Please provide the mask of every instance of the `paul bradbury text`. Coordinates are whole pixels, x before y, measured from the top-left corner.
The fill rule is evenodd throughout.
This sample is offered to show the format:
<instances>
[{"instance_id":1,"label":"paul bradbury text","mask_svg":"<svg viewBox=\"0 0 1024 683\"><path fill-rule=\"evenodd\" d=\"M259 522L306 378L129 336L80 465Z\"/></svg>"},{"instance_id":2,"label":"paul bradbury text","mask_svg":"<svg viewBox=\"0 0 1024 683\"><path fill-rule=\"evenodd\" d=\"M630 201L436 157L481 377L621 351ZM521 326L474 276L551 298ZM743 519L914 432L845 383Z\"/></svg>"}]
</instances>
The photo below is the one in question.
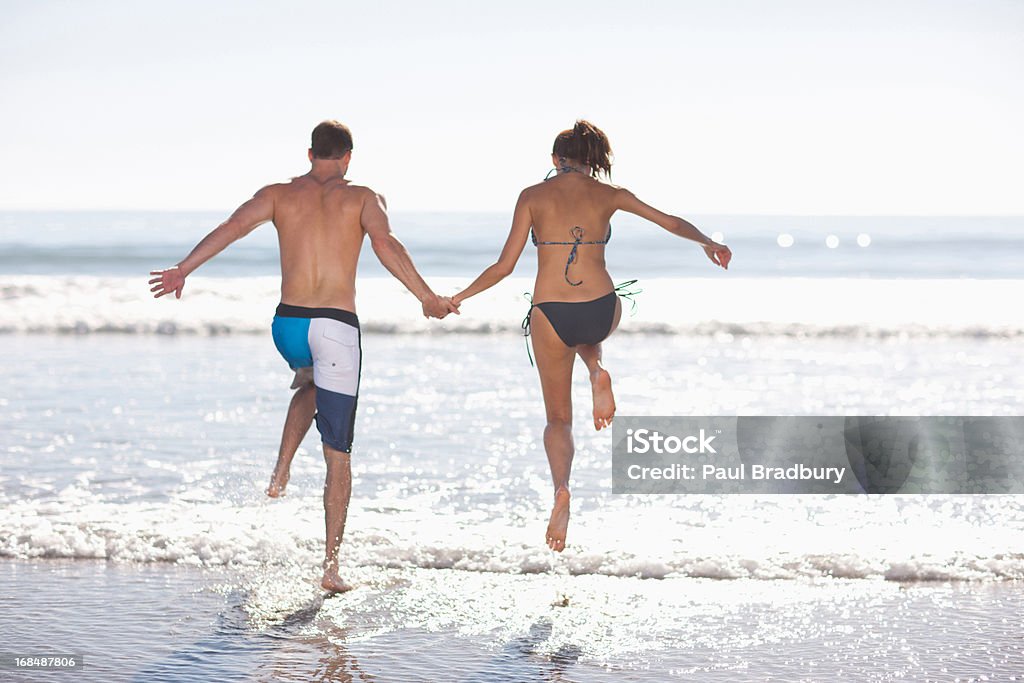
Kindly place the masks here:
<instances>
[{"instance_id":1,"label":"paul bradbury text","mask_svg":"<svg viewBox=\"0 0 1024 683\"><path fill-rule=\"evenodd\" d=\"M840 485L846 472L846 467L810 467L801 464L783 468L756 464L751 465L748 472L747 465L743 463L734 467L717 467L713 465L692 466L679 463L665 467L646 467L638 465L627 466L627 476L632 480L655 479L683 479L746 480L817 480L830 481Z\"/></svg>"}]
</instances>

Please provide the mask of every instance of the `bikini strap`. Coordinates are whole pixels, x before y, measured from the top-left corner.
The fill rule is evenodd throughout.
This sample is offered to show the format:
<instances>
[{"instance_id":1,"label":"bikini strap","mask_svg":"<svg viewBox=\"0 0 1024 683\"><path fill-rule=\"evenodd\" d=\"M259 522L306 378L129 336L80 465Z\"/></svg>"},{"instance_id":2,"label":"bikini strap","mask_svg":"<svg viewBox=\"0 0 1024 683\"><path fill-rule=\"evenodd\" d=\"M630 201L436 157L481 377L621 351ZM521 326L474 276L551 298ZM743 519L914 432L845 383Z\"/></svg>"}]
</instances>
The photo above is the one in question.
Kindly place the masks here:
<instances>
[{"instance_id":1,"label":"bikini strap","mask_svg":"<svg viewBox=\"0 0 1024 683\"><path fill-rule=\"evenodd\" d=\"M576 226L570 231L574 238L569 256L568 256L564 272L564 277L567 283L573 286L578 286L582 284L582 280L574 282L569 278L569 268L576 260L579 245L582 243L583 230L580 226Z\"/></svg>"},{"instance_id":2,"label":"bikini strap","mask_svg":"<svg viewBox=\"0 0 1024 683\"><path fill-rule=\"evenodd\" d=\"M523 295L530 304L530 306L525 317L522 322L521 327L523 330L523 334L529 359L532 367L534 366L534 363L530 349L529 339L528 338L531 333L531 318L532 310L536 307L532 299L532 295L528 292L524 292Z\"/></svg>"},{"instance_id":3,"label":"bikini strap","mask_svg":"<svg viewBox=\"0 0 1024 683\"><path fill-rule=\"evenodd\" d=\"M564 272L564 277L567 283L573 286L578 286L582 284L582 280L574 282L569 278L569 268L576 260L578 253L578 247L581 245L603 245L609 243L611 236L611 225L609 221L608 232L605 239L600 241L583 241L584 228L577 226L571 228L570 233L574 238L572 242L549 241L542 242L537 240L535 233L531 225L531 238L535 246L548 245L571 245L572 247L567 260Z\"/></svg>"},{"instance_id":4,"label":"bikini strap","mask_svg":"<svg viewBox=\"0 0 1024 683\"><path fill-rule=\"evenodd\" d=\"M639 281L636 279L632 279L620 283L613 288L614 293L620 297L629 301L631 305L631 315L635 315L637 308L635 296L643 292L641 288L632 288Z\"/></svg>"},{"instance_id":5,"label":"bikini strap","mask_svg":"<svg viewBox=\"0 0 1024 683\"><path fill-rule=\"evenodd\" d=\"M583 233L584 229L578 225L570 229L570 234L574 237L573 241L538 241L532 227L531 228L531 237L535 245L577 245L581 244L588 245L605 245L610 242L611 234L611 224L609 223L607 234L605 239L601 240L586 241L582 240Z\"/></svg>"}]
</instances>

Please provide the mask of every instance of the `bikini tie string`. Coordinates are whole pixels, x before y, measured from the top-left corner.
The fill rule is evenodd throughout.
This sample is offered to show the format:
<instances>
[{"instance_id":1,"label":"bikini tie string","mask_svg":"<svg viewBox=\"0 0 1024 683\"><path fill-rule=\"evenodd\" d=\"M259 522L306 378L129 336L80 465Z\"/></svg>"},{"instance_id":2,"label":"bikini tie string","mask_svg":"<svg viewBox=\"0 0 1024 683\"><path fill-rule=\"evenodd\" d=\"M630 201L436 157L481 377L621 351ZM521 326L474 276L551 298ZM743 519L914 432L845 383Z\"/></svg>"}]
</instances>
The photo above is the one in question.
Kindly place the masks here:
<instances>
[{"instance_id":1,"label":"bikini tie string","mask_svg":"<svg viewBox=\"0 0 1024 683\"><path fill-rule=\"evenodd\" d=\"M565 281L571 286L579 286L583 280L573 282L569 277L569 270L572 264L577 260L579 245L605 245L610 241L611 235L611 225L609 224L607 233L605 239L593 241L583 241L584 230L581 226L576 226L570 229L570 233L574 241L546 241L542 242L537 239L536 234L531 227L530 233L531 239L535 246L553 245L567 245L572 247L565 266L564 275Z\"/></svg>"},{"instance_id":2,"label":"bikini tie string","mask_svg":"<svg viewBox=\"0 0 1024 683\"><path fill-rule=\"evenodd\" d=\"M573 237L572 248L566 263L564 274L566 282L572 286L579 286L583 280L573 282L569 277L569 270L571 265L576 261L578 248L582 242L583 234L583 229L578 226L571 228L571 233Z\"/></svg>"},{"instance_id":3,"label":"bikini tie string","mask_svg":"<svg viewBox=\"0 0 1024 683\"><path fill-rule=\"evenodd\" d=\"M529 292L524 292L523 295L530 304L530 306L525 317L522 322L521 327L523 331L524 340L529 359L532 367L534 367L534 362L533 360L528 337L530 336L531 316L534 307L532 296Z\"/></svg>"},{"instance_id":4,"label":"bikini tie string","mask_svg":"<svg viewBox=\"0 0 1024 683\"><path fill-rule=\"evenodd\" d=\"M631 306L630 315L635 315L637 308L635 297L644 291L642 289L632 287L639 281L636 279L631 279L620 283L614 286L613 291L616 295L629 301ZM537 306L533 302L532 294L524 291L523 296L530 305L528 310L521 324L528 357L532 367L535 367L528 338L531 333L531 318L532 310Z\"/></svg>"},{"instance_id":5,"label":"bikini tie string","mask_svg":"<svg viewBox=\"0 0 1024 683\"><path fill-rule=\"evenodd\" d=\"M635 297L644 291L639 288L631 288L639 281L636 279L632 279L620 283L614 287L613 291L620 297L629 301L631 306L630 316L635 315L637 310L637 304Z\"/></svg>"}]
</instances>

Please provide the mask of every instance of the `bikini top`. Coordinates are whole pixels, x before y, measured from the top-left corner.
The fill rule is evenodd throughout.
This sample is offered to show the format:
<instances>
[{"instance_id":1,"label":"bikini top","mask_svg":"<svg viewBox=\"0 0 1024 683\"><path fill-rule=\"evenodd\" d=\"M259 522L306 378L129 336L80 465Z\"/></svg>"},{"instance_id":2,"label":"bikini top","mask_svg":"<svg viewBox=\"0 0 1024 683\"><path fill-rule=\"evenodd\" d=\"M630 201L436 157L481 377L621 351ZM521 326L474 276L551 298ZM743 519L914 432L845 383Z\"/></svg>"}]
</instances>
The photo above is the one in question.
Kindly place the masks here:
<instances>
[{"instance_id":1,"label":"bikini top","mask_svg":"<svg viewBox=\"0 0 1024 683\"><path fill-rule=\"evenodd\" d=\"M574 282L570 279L568 274L571 264L575 262L579 245L598 244L605 245L611 240L611 224L609 223L607 233L605 239L600 241L582 241L584 231L582 227L578 226L571 228L570 233L573 238L572 242L547 241L543 242L538 241L531 225L530 233L531 239L535 247L543 245L573 245L566 263L565 272L565 281L572 286L578 286L582 284L582 280ZM543 178L546 183L551 177L552 173L557 173L557 169L553 169ZM582 173L577 168L568 167L572 172Z\"/></svg>"},{"instance_id":2,"label":"bikini top","mask_svg":"<svg viewBox=\"0 0 1024 683\"><path fill-rule=\"evenodd\" d=\"M573 286L579 286L583 280L573 282L569 277L569 268L576 261L578 246L583 245L603 245L608 244L611 238L611 225L609 222L608 231L604 240L592 241L583 241L584 228L577 226L571 228L570 233L573 237L573 241L538 241L532 227L530 231L531 239L534 245L538 247L544 245L572 245L566 264L564 277L567 283Z\"/></svg>"}]
</instances>

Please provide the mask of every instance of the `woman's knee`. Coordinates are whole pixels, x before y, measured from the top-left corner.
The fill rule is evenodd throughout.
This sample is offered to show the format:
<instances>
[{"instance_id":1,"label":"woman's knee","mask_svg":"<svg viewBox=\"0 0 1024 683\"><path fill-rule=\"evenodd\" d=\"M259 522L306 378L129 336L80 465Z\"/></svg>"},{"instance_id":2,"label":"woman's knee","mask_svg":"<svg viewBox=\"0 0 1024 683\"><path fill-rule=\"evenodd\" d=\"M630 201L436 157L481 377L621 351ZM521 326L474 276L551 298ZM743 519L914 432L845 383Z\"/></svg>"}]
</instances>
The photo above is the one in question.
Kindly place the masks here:
<instances>
[{"instance_id":1,"label":"woman's knee","mask_svg":"<svg viewBox=\"0 0 1024 683\"><path fill-rule=\"evenodd\" d=\"M556 411L552 412L549 412L547 416L547 427L556 429L561 428L571 428L572 422L571 413L567 412Z\"/></svg>"}]
</instances>

